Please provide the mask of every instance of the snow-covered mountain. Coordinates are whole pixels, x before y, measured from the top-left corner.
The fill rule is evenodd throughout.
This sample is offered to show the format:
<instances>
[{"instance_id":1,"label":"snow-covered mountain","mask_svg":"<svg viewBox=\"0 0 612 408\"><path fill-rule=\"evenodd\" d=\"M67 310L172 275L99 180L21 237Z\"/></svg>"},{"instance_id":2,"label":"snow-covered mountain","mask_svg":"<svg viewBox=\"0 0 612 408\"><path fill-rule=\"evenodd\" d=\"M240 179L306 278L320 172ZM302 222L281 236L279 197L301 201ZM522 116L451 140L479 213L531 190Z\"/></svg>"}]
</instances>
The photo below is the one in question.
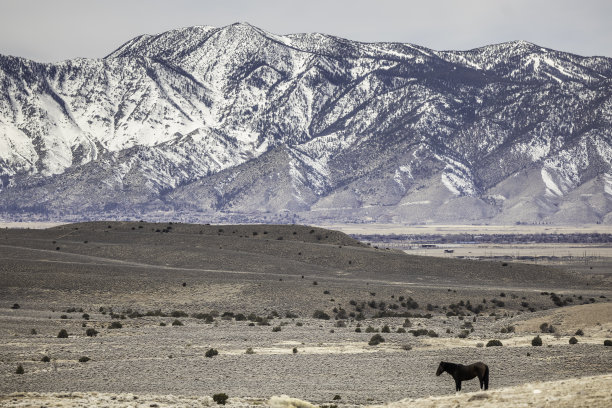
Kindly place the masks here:
<instances>
[{"instance_id":1,"label":"snow-covered mountain","mask_svg":"<svg viewBox=\"0 0 612 408\"><path fill-rule=\"evenodd\" d=\"M77 59L47 65L15 57L0 56L0 213L5 218L34 217L72 219L128 217L139 218L173 217L185 220L319 222L467 222L526 223L612 222L612 58L584 57L548 49L521 40L464 51L436 51L410 44L356 42L322 34L275 35L242 22L221 28L198 26L134 38L103 59Z\"/></svg>"}]
</instances>

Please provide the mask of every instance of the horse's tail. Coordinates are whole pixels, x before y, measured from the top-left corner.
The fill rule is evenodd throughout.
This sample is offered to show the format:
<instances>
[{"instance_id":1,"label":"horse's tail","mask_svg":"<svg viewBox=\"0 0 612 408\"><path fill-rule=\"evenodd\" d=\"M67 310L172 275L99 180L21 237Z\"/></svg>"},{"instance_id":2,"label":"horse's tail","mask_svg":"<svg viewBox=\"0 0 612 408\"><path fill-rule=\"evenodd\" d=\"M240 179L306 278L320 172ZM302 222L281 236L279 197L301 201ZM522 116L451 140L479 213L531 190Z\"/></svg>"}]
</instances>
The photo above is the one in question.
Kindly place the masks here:
<instances>
[{"instance_id":1,"label":"horse's tail","mask_svg":"<svg viewBox=\"0 0 612 408\"><path fill-rule=\"evenodd\" d=\"M487 390L489 385L489 369L488 365L485 365L484 382L484 389Z\"/></svg>"}]
</instances>

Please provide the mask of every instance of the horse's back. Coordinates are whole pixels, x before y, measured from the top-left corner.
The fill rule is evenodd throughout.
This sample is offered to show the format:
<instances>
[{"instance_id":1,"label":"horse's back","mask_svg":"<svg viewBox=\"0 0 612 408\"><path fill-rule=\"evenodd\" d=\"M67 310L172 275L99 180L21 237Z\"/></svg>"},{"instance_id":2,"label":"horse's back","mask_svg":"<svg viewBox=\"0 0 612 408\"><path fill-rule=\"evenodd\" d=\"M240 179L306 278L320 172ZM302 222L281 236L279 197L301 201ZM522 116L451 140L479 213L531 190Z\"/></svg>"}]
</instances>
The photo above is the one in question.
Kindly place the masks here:
<instances>
[{"instance_id":1,"label":"horse's back","mask_svg":"<svg viewBox=\"0 0 612 408\"><path fill-rule=\"evenodd\" d=\"M481 362L477 362L472 364L461 366L460 370L463 374L464 379L468 380L477 377L482 378L480 377L484 376L487 369L487 365Z\"/></svg>"},{"instance_id":2,"label":"horse's back","mask_svg":"<svg viewBox=\"0 0 612 408\"><path fill-rule=\"evenodd\" d=\"M482 362L477 362L473 364L470 365L474 367L484 370L489 367L484 363Z\"/></svg>"}]
</instances>

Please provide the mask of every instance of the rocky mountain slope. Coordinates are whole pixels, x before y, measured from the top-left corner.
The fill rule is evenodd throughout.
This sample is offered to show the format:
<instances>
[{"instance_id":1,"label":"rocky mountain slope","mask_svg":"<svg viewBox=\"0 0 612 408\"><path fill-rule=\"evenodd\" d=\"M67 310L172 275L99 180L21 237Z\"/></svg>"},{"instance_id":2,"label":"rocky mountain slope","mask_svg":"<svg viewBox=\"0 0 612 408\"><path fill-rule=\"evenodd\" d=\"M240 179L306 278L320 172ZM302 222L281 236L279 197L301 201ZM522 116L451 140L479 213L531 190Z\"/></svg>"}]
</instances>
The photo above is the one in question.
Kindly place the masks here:
<instances>
[{"instance_id":1,"label":"rocky mountain slope","mask_svg":"<svg viewBox=\"0 0 612 408\"><path fill-rule=\"evenodd\" d=\"M612 58L570 55L522 41L492 45L468 51L436 51L409 44L356 42L321 34L274 35L242 22L221 28L193 27L134 38L101 60L76 59L48 65L14 57L0 56L0 213L4 219L32 218L72 219L138 217L152 219L171 216L185 220L319 222L323 221L553 223L612 222Z\"/></svg>"}]
</instances>

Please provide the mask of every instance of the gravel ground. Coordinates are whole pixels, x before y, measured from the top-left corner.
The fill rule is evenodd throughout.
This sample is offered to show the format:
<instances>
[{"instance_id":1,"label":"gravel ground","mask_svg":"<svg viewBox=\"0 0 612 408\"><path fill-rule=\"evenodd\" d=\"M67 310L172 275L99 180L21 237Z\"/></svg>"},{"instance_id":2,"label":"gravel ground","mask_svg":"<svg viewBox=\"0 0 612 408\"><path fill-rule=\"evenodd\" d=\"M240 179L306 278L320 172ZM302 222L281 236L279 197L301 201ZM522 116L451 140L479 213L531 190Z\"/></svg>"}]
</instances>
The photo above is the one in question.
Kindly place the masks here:
<instances>
[{"instance_id":1,"label":"gravel ground","mask_svg":"<svg viewBox=\"0 0 612 408\"><path fill-rule=\"evenodd\" d=\"M600 375L566 380L542 382L538 381L513 387L507 387L485 392L463 392L452 395L414 399L406 399L382 405L373 405L372 408L428 408L469 406L474 407L523 407L528 406L566 408L581 406L592 408L608 408L612 402L609 391L612 386L612 375ZM205 407L218 406L211 396L185 396L125 393L117 394L90 392L67 392L63 393L15 393L0 397L0 406L19 408L36 406L57 407L80 407L103 406L111 408L120 407ZM311 402L279 394L268 399L231 397L227 401L226 406L230 408L264 407L279 408L316 408ZM345 407L353 406L340 400L335 400L334 405Z\"/></svg>"},{"instance_id":2,"label":"gravel ground","mask_svg":"<svg viewBox=\"0 0 612 408\"><path fill-rule=\"evenodd\" d=\"M612 290L606 282L539 266L502 264L424 258L365 247L341 234L299 226L202 226L174 225L171 233L160 232L170 226L141 223L95 223L33 231L0 230L0 395L19 393L62 393L71 397L41 395L62 404L78 406L82 398L100 398L142 404L146 395L164 395L157 405L189 404L209 404L211 395L227 392L236 407L270 403L272 396L284 394L316 404L364 405L455 394L451 377L433 375L441 360L462 363L485 361L491 368L491 390L544 380L564 380L612 372L612 347L603 347L603 339L612 338ZM543 347L529 345L543 321L558 327L556 334L542 334ZM268 317L267 326L220 316L225 312ZM386 341L370 347L368 327L381 331L386 324L391 333L380 333ZM3 397L0 406L39 401L31 394L26 397ZM412 314L409 327L404 327L405 317L373 318L377 312ZM211 324L193 317L193 313L211 313L216 316ZM415 336L408 331L422 329L437 333L437 337ZM175 310L178 316L136 316L157 309L168 315ZM464 392L478 391L478 381L467 381L463 387ZM312 318L315 309L330 314L330 321ZM567 340L579 328L585 332L573 346ZM502 340L504 347L481 347L490 339ZM554 305L552 292L568 305L559 309ZM60 329L68 330L69 338L57 338ZM87 337L87 328L99 331L96 337ZM467 309L479 304L483 308L478 314ZM218 356L206 357L208 349L217 349ZM336 327L341 310L345 327ZM111 329L112 322L121 322L122 328ZM359 311L365 313L365 320L356 321ZM418 304L414 308L405 303L410 299ZM20 364L25 373L15 374ZM431 313L431 318L413 316ZM467 329L467 338L457 337ZM177 318L183 325L171 325Z\"/></svg>"},{"instance_id":3,"label":"gravel ground","mask_svg":"<svg viewBox=\"0 0 612 408\"><path fill-rule=\"evenodd\" d=\"M99 335L87 338L80 319L49 319L41 314L20 311L5 311L0 318L3 346L0 350L0 393L21 392L64 392L95 391L113 393L154 393L180 395L211 395L222 392L239 397L268 398L273 395L286 394L317 403L330 402L335 395L340 395L345 403L364 404L448 394L455 389L450 376L435 377L434 373L440 360L467 363L484 360L491 368L491 389L545 379L554 380L611 372L612 348L603 347L603 336L569 346L566 336L553 343L554 336L544 336L545 347L528 347L531 336L495 333L493 328L500 323L492 318L482 318L473 324L478 328L466 339L455 338L462 322L456 318L410 319L414 327L437 331L441 337L414 336L410 333L381 333L386 341L377 346L368 346L372 333L355 333L356 322L339 329L334 322L308 318L271 320L271 326L248 326L248 322L224 321L208 324L194 318L182 318L183 326L171 326L173 318L151 317L124 320L121 329L109 329L107 316L94 314L86 323L88 328L97 328ZM370 325L378 330L387 324L393 332L402 326L403 319L387 318L361 322L362 329ZM502 347L477 347L493 337L507 343ZM464 391L477 391L477 380L464 383ZM60 328L66 328L70 335L65 339L55 337ZM219 351L217 356L208 359L205 354L211 347ZM20 363L26 372L20 375L14 373ZM90 357L90 361L83 363L78 361L81 356ZM42 356L50 356L51 362L41 362ZM37 327L37 334L22 333ZM250 346L255 354L245 353ZM158 326L163 320L168 326ZM446 334L445 327L454 332Z\"/></svg>"}]
</instances>

